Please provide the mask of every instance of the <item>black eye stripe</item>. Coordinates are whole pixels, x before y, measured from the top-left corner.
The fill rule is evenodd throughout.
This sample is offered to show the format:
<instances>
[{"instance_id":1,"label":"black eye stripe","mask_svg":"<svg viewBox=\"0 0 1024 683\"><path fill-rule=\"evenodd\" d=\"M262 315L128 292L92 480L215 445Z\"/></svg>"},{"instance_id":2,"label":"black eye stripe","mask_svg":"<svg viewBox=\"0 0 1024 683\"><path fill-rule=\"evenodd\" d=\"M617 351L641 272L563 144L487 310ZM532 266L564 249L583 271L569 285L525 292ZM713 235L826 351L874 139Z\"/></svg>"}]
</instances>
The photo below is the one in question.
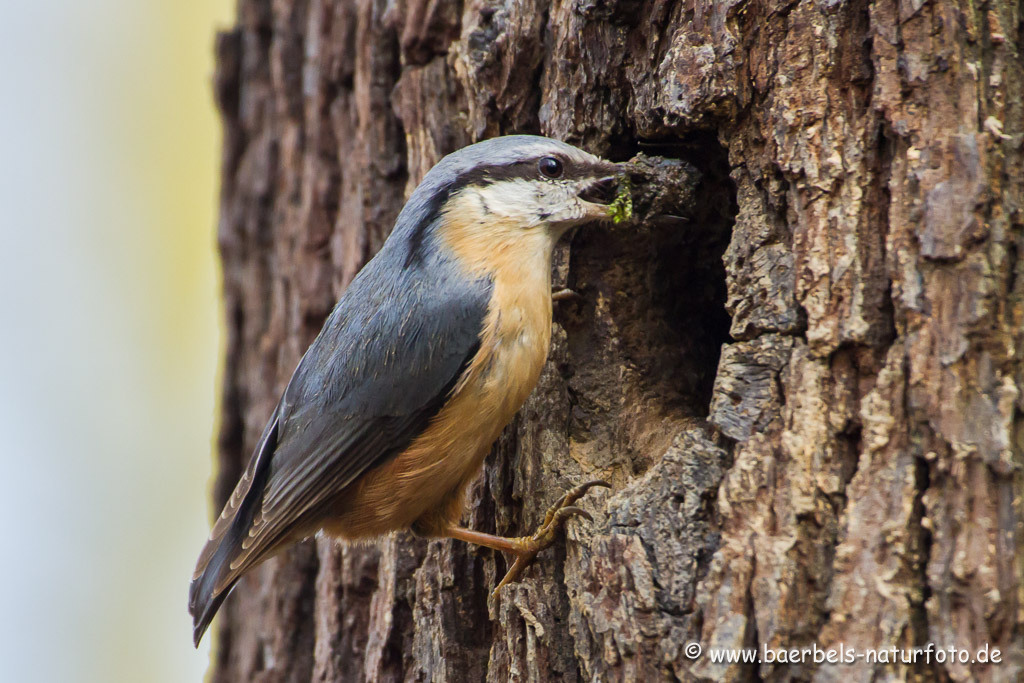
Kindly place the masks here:
<instances>
[{"instance_id":1,"label":"black eye stripe","mask_svg":"<svg viewBox=\"0 0 1024 683\"><path fill-rule=\"evenodd\" d=\"M562 172L558 179L563 180L575 180L598 177L606 172L589 164L572 161L559 154L546 154L540 157L508 163L478 166L461 174L449 185L448 191L450 195L463 188L471 186L483 187L499 182L518 179L535 180L541 177L538 166L542 159L550 157L558 160L562 165Z\"/></svg>"},{"instance_id":2,"label":"black eye stripe","mask_svg":"<svg viewBox=\"0 0 1024 683\"><path fill-rule=\"evenodd\" d=\"M541 158L549 156L555 157L562 161L563 171L560 179L568 181L599 177L608 174L606 166L574 161L556 152L503 164L480 165L459 174L446 185L438 187L428 203L423 206L421 217L409 236L409 249L406 261L406 267L421 257L420 248L429 227L436 218L448 199L467 187L484 187L499 182L518 179L539 180L538 164Z\"/></svg>"}]
</instances>

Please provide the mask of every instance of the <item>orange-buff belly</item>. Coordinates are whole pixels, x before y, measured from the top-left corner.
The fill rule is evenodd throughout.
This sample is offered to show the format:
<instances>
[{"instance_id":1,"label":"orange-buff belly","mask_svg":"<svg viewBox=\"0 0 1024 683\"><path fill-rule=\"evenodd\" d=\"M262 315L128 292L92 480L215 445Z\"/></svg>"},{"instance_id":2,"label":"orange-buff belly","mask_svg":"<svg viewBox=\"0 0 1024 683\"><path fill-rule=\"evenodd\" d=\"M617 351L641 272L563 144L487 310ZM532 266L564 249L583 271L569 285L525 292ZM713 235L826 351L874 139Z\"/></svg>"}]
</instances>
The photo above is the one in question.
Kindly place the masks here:
<instances>
[{"instance_id":1,"label":"orange-buff belly","mask_svg":"<svg viewBox=\"0 0 1024 683\"><path fill-rule=\"evenodd\" d=\"M490 447L533 390L548 353L551 330L550 245L538 235L536 239L503 240L494 244L479 244L461 240L460 225L449 223L447 235L453 252L464 256L463 262L472 274L488 276L493 284L492 298L480 338L480 349L463 374L448 400L426 429L398 457L364 474L340 495L324 529L328 534L349 538L367 537L412 527L421 534L441 534L447 526L458 522L463 508L464 491L476 475ZM480 231L465 231L475 239Z\"/></svg>"}]
</instances>

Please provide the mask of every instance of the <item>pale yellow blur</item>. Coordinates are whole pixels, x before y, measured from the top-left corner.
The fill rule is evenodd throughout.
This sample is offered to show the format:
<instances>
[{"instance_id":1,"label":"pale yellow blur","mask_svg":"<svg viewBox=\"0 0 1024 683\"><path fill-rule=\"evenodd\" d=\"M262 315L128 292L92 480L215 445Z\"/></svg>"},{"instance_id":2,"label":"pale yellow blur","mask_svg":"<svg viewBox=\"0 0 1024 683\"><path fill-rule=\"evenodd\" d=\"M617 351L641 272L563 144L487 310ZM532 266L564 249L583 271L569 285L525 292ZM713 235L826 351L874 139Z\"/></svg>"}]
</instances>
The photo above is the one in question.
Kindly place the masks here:
<instances>
[{"instance_id":1,"label":"pale yellow blur","mask_svg":"<svg viewBox=\"0 0 1024 683\"><path fill-rule=\"evenodd\" d=\"M232 25L235 5L229 0L52 0L8 5L0 30L0 247L0 431L6 437L0 450L0 528L6 547L0 573L0 681L200 681L208 663L208 645L193 651L186 602L191 566L209 528L208 495L222 333L215 245L220 129L212 94L214 32Z\"/></svg>"}]
</instances>

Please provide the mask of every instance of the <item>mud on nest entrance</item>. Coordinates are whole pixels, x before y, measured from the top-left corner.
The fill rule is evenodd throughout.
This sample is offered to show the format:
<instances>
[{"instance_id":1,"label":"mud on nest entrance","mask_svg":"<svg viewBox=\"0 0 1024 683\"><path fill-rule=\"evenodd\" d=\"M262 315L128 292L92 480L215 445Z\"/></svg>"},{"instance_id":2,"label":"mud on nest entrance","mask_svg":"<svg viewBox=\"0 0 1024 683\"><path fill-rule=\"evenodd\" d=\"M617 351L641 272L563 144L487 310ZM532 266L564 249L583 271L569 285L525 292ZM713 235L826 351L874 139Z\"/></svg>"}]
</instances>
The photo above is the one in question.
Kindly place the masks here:
<instances>
[{"instance_id":1,"label":"mud on nest entrance","mask_svg":"<svg viewBox=\"0 0 1024 683\"><path fill-rule=\"evenodd\" d=\"M735 189L729 176L726 151L711 133L660 143L633 143L620 148L619 159L632 157L634 220L608 229L581 229L573 238L566 284L581 294L581 301L556 315L567 332L569 355L565 374L573 404L571 431L575 439L610 439L609 447L635 441L636 426L628 424L630 415L646 414L657 420L706 417L722 344L729 341L730 318L725 310L726 294L723 254L729 242L737 209ZM620 429L607 426L617 418L628 418Z\"/></svg>"}]
</instances>

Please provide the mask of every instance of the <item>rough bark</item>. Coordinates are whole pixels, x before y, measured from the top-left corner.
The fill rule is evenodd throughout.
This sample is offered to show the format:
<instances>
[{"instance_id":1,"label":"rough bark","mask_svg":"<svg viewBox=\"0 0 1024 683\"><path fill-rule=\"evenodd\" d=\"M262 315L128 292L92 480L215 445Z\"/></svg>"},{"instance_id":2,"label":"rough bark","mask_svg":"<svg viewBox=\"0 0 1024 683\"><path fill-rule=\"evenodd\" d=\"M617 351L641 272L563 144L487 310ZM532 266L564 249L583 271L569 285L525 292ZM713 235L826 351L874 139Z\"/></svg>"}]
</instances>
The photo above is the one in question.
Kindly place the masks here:
<instances>
[{"instance_id":1,"label":"rough bark","mask_svg":"<svg viewBox=\"0 0 1024 683\"><path fill-rule=\"evenodd\" d=\"M632 232L581 231L557 254L556 279L582 293L581 302L558 309L550 358L538 388L493 450L464 519L473 528L514 535L530 531L561 490L585 478L606 477L616 488L583 500L596 521L570 524L567 542L548 552L497 607L486 599L507 565L500 555L459 543L400 535L360 547L310 540L245 577L219 617L213 681L742 680L1013 679L1023 676L1024 482L1024 247L1022 5L1006 1L834 0L803 2L610 0L445 2L441 0L240 0L238 26L219 37L216 90L225 128L220 241L228 330L216 503L228 495L285 382L345 285L383 242L408 192L441 155L483 137L514 132L545 133L621 161L640 151L693 163L702 176L688 225L644 224ZM711 647L879 647L1000 648L1003 663L718 664L685 655L689 641Z\"/></svg>"}]
</instances>

